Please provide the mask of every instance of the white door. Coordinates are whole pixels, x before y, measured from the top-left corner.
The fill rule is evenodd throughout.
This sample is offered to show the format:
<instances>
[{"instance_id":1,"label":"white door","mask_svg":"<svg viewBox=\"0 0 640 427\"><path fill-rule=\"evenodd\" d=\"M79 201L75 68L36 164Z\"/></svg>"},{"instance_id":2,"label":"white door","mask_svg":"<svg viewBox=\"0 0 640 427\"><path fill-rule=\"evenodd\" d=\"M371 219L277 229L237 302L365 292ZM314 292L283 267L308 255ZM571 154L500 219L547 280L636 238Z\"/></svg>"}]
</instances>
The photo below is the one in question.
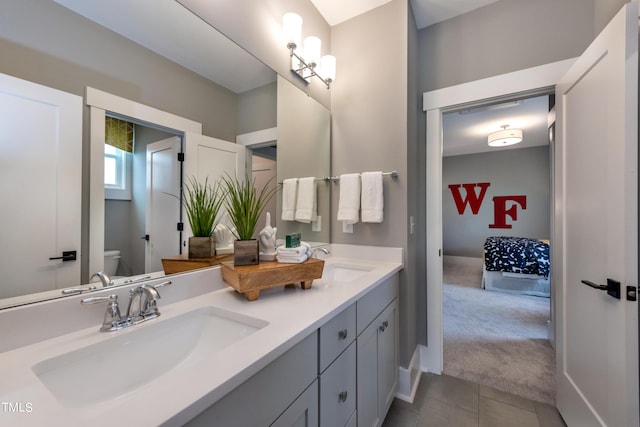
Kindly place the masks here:
<instances>
[{"instance_id":1,"label":"white door","mask_svg":"<svg viewBox=\"0 0 640 427\"><path fill-rule=\"evenodd\" d=\"M638 362L638 302L626 300L626 286L636 288L638 279L638 184L638 128L638 2L631 2L624 7L579 59L557 86L558 116L558 147L556 163L561 165L556 183L557 201L557 226L554 253L554 277L562 282L557 295L558 324L557 333L557 405L568 426L639 426ZM582 280L605 286L608 278L619 281L622 288L622 299L614 298L607 293L587 286Z\"/></svg>"},{"instance_id":2,"label":"white door","mask_svg":"<svg viewBox=\"0 0 640 427\"><path fill-rule=\"evenodd\" d=\"M81 189L82 133L82 98L71 94L5 75L0 75L0 195L2 199L0 206L0 270L2 274L0 299L80 284ZM76 261L50 260L62 256L63 251L76 251Z\"/></svg>"},{"instance_id":3,"label":"white door","mask_svg":"<svg viewBox=\"0 0 640 427\"><path fill-rule=\"evenodd\" d=\"M232 177L244 178L246 167L245 161L247 149L242 145L190 132L185 132L185 157L183 165L183 181L187 182L193 176L202 183L207 177L210 184L227 174ZM186 249L188 237L192 236L188 221L184 222L183 245ZM187 218L186 213L183 211L183 218Z\"/></svg>"},{"instance_id":4,"label":"white door","mask_svg":"<svg viewBox=\"0 0 640 427\"><path fill-rule=\"evenodd\" d=\"M162 258L174 257L180 253L180 233L177 226L180 220L180 166L178 160L178 154L181 150L181 139L176 136L167 139L147 144L147 198L146 231L145 273L163 271Z\"/></svg>"}]
</instances>

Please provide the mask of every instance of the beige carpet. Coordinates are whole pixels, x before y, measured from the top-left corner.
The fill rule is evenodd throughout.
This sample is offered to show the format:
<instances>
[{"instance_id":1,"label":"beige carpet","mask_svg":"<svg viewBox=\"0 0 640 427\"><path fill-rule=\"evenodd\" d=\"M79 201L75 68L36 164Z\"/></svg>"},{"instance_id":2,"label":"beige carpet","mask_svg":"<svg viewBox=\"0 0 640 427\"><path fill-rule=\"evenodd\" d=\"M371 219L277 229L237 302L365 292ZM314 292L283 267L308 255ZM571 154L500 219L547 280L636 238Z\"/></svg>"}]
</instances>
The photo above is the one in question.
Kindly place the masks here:
<instances>
[{"instance_id":1,"label":"beige carpet","mask_svg":"<svg viewBox=\"0 0 640 427\"><path fill-rule=\"evenodd\" d=\"M453 376L489 386L530 399L555 405L555 354L547 339L547 321L549 317L549 298L510 294L480 289L481 264L473 265L466 263L444 262L444 373Z\"/></svg>"}]
</instances>

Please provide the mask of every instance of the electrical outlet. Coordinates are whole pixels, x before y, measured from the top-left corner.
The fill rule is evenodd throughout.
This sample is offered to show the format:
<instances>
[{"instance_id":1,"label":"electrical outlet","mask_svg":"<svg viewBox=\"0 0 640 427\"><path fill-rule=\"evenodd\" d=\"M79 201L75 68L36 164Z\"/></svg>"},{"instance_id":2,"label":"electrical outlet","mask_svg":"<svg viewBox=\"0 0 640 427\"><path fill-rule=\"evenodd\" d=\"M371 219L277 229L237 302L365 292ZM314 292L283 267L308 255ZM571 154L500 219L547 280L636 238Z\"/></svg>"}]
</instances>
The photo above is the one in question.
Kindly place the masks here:
<instances>
[{"instance_id":1,"label":"electrical outlet","mask_svg":"<svg viewBox=\"0 0 640 427\"><path fill-rule=\"evenodd\" d=\"M343 222L343 233L353 233L353 224L348 224Z\"/></svg>"},{"instance_id":2,"label":"electrical outlet","mask_svg":"<svg viewBox=\"0 0 640 427\"><path fill-rule=\"evenodd\" d=\"M321 216L317 216L317 217L316 221L312 221L311 226L311 231L316 232L320 232L321 230Z\"/></svg>"},{"instance_id":3,"label":"electrical outlet","mask_svg":"<svg viewBox=\"0 0 640 427\"><path fill-rule=\"evenodd\" d=\"M415 230L415 223L413 215L412 217L411 215L409 219L410 235L413 235Z\"/></svg>"}]
</instances>

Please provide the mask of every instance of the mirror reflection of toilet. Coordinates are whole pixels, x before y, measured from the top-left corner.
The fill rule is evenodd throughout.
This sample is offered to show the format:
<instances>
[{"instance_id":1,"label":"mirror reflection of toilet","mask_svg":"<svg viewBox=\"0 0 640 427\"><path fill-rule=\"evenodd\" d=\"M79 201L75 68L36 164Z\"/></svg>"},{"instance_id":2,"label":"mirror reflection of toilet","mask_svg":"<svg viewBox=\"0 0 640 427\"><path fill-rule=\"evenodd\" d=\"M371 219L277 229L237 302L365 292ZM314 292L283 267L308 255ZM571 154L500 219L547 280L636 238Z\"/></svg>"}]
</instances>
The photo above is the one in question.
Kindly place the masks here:
<instances>
[{"instance_id":1,"label":"mirror reflection of toilet","mask_svg":"<svg viewBox=\"0 0 640 427\"><path fill-rule=\"evenodd\" d=\"M104 250L104 271L112 280L121 277L116 275L121 256L119 250Z\"/></svg>"}]
</instances>

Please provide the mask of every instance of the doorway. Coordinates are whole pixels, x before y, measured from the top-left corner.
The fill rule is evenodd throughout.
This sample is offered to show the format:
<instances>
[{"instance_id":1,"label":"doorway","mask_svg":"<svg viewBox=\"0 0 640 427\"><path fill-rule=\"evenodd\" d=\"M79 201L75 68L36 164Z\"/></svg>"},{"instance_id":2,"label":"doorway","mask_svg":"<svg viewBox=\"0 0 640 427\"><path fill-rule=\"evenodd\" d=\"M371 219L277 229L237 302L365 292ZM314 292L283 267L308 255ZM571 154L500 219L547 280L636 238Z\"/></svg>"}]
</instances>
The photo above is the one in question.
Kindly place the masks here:
<instances>
[{"instance_id":1,"label":"doorway","mask_svg":"<svg viewBox=\"0 0 640 427\"><path fill-rule=\"evenodd\" d=\"M550 320L550 278L547 272L550 261L549 243L551 236L551 157L548 127L553 97L544 94L531 97L504 99L445 112L442 117L443 129L442 174L443 262L443 370L445 374L553 405L555 400L554 351L548 340L547 324ZM505 126L523 134L523 140L515 145L487 146L487 136ZM493 248L501 252L494 256Z\"/></svg>"},{"instance_id":2,"label":"doorway","mask_svg":"<svg viewBox=\"0 0 640 427\"><path fill-rule=\"evenodd\" d=\"M423 97L423 109L426 113L426 192L427 204L426 219L427 315L427 335L430 341L421 351L421 370L440 374L443 370L443 323L442 250L443 246L442 231L442 115L448 111L485 103L489 100L497 101L500 97L531 96L538 94L548 93L576 60L570 59L529 69L425 93Z\"/></svg>"},{"instance_id":3,"label":"doorway","mask_svg":"<svg viewBox=\"0 0 640 427\"><path fill-rule=\"evenodd\" d=\"M114 119L131 127L130 152L121 152L123 161L121 174L127 177L122 184L123 190L119 193L112 191L105 187L104 244L105 251L119 251L120 255L116 276L133 276L162 270L161 258L181 253L180 238L177 224L181 222L181 211L179 202L181 183L181 163L174 151L182 152L181 137L175 132L162 129L155 125L130 118L121 117ZM166 140L162 147L152 150L151 154L148 149ZM175 196L161 195L163 191ZM109 174L106 162L105 173ZM171 230L175 231L176 236L172 236ZM162 229L161 234L154 229ZM160 190L157 185L164 185Z\"/></svg>"}]
</instances>

